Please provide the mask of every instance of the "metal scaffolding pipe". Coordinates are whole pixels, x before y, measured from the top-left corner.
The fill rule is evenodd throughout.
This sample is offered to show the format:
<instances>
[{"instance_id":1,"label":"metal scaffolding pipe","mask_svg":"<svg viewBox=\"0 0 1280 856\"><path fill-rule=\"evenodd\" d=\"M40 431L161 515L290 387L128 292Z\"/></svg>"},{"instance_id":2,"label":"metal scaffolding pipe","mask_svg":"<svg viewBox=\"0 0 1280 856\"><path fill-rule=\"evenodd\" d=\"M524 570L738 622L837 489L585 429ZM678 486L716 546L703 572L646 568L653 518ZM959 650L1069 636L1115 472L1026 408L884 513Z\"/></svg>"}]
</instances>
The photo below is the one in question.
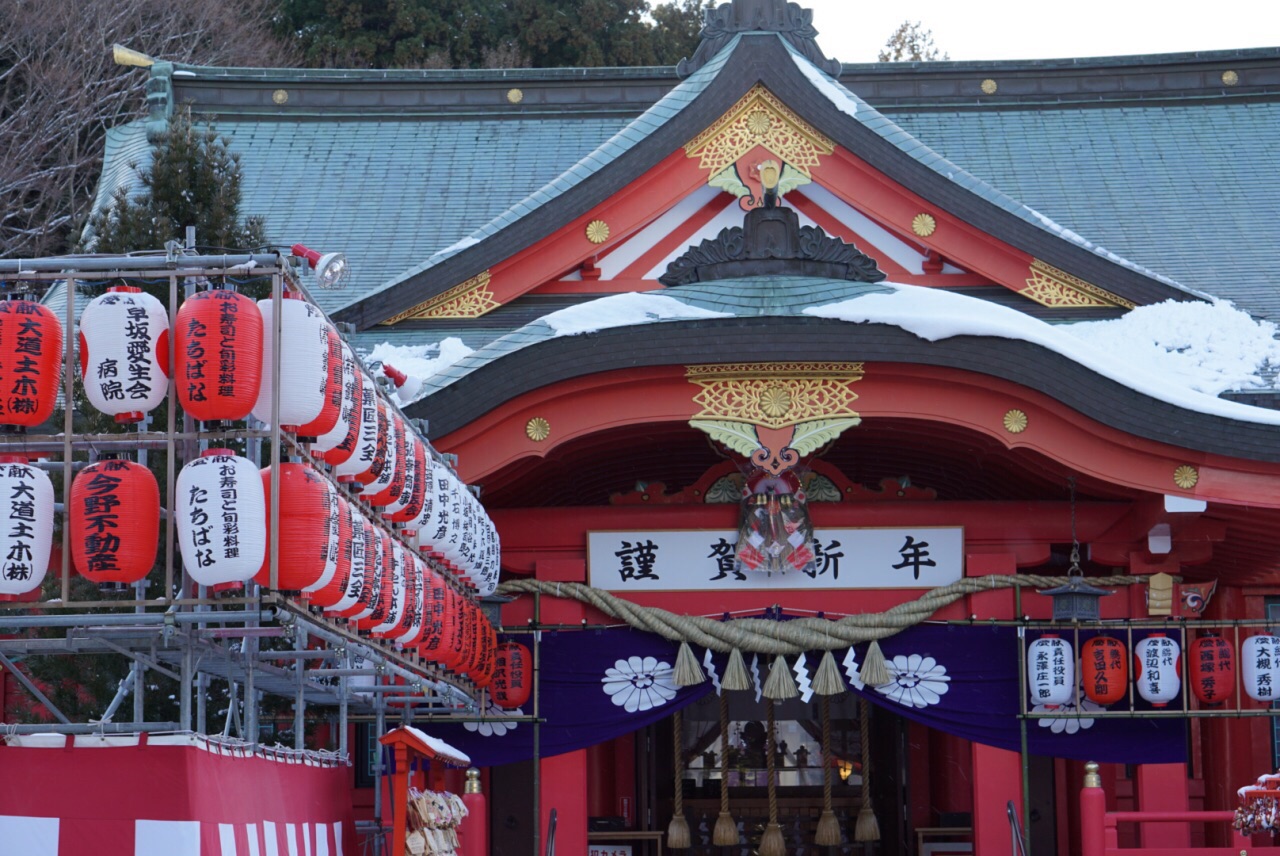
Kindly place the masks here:
<instances>
[{"instance_id":1,"label":"metal scaffolding pipe","mask_svg":"<svg viewBox=\"0 0 1280 856\"><path fill-rule=\"evenodd\" d=\"M207 255L184 255L173 259L166 255L144 256L71 256L0 260L0 274L20 276L24 274L54 273L133 271L192 271L192 275L197 275L206 270L219 270L249 266L253 267L276 268L281 265L282 257L276 253L266 254ZM246 268L243 273L256 272ZM260 271L264 276L270 271Z\"/></svg>"},{"instance_id":2,"label":"metal scaffolding pipe","mask_svg":"<svg viewBox=\"0 0 1280 856\"><path fill-rule=\"evenodd\" d=\"M270 620L275 617L275 610L264 610L257 612L229 611L215 614L217 618L212 618L210 613L190 613L186 612L168 613L140 613L108 614L88 613L10 616L0 616L0 628L15 629L53 627L82 627L105 626L116 627L129 626L148 627L168 624L189 625L201 622L241 622L254 619Z\"/></svg>"},{"instance_id":3,"label":"metal scaffolding pipe","mask_svg":"<svg viewBox=\"0 0 1280 856\"><path fill-rule=\"evenodd\" d=\"M20 725L4 725L4 733L23 735L56 733L61 734L122 734L146 732L179 732L178 723L168 722L127 722L123 723L101 722L99 723L51 723Z\"/></svg>"}]
</instances>

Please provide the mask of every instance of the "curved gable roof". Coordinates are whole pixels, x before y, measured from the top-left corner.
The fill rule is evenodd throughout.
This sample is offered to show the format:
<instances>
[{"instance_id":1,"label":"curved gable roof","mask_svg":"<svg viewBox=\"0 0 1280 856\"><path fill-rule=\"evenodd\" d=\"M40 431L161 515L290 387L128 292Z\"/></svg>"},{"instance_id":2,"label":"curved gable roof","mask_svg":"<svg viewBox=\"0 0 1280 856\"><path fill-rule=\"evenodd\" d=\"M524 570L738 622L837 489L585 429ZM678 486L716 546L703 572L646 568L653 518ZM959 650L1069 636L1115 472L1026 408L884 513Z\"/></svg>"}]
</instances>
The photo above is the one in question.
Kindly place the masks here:
<instances>
[{"instance_id":1,"label":"curved gable roof","mask_svg":"<svg viewBox=\"0 0 1280 856\"><path fill-rule=\"evenodd\" d=\"M339 311L336 316L363 329L432 298L531 245L602 202L689 141L759 82L806 120L879 171L949 213L1027 253L1090 282L1105 282L1109 290L1136 303L1204 297L1095 245L994 188L938 154L824 74L774 33L740 35L709 63L678 86L648 112L559 177L463 240L376 292Z\"/></svg>"}]
</instances>

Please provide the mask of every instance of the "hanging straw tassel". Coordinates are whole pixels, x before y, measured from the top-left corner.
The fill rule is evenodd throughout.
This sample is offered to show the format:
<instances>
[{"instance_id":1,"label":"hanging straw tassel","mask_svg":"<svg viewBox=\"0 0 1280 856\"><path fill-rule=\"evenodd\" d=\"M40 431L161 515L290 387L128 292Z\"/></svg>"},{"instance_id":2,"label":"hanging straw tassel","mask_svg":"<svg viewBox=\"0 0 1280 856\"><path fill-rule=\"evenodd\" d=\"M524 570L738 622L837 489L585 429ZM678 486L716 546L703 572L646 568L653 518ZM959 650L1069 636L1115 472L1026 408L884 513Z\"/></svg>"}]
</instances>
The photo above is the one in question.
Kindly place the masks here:
<instances>
[{"instance_id":1,"label":"hanging straw tassel","mask_svg":"<svg viewBox=\"0 0 1280 856\"><path fill-rule=\"evenodd\" d=\"M738 648L732 648L721 684L723 689L737 691L743 691L751 689L753 685L747 670L742 653Z\"/></svg>"},{"instance_id":2,"label":"hanging straw tassel","mask_svg":"<svg viewBox=\"0 0 1280 856\"><path fill-rule=\"evenodd\" d=\"M684 687L697 685L706 681L706 675L687 642L682 640L679 650L674 671L673 680L676 686Z\"/></svg>"},{"instance_id":3,"label":"hanging straw tassel","mask_svg":"<svg viewBox=\"0 0 1280 856\"><path fill-rule=\"evenodd\" d=\"M765 697L775 700L783 700L797 697L799 693L794 676L788 666L785 659L782 655L778 655L773 662L770 672L762 691Z\"/></svg>"},{"instance_id":4,"label":"hanging straw tassel","mask_svg":"<svg viewBox=\"0 0 1280 856\"><path fill-rule=\"evenodd\" d=\"M814 842L817 847L838 846L841 842L840 824L832 809L832 760L830 710L830 698L825 696L821 699L823 776L823 810L817 826Z\"/></svg>"},{"instance_id":5,"label":"hanging straw tassel","mask_svg":"<svg viewBox=\"0 0 1280 856\"><path fill-rule=\"evenodd\" d=\"M720 739L720 812L713 831L712 843L716 846L736 846L740 840L736 824L729 810L729 792L728 773L729 739L728 699L723 681L719 701Z\"/></svg>"},{"instance_id":6,"label":"hanging straw tassel","mask_svg":"<svg viewBox=\"0 0 1280 856\"><path fill-rule=\"evenodd\" d=\"M673 817L670 822L667 835L667 847L674 849L685 849L691 846L690 828L683 812L683 779L684 761L682 727L682 711L676 711L673 715L673 734L675 781Z\"/></svg>"},{"instance_id":7,"label":"hanging straw tassel","mask_svg":"<svg viewBox=\"0 0 1280 856\"><path fill-rule=\"evenodd\" d=\"M889 683L891 678L886 665L884 657L877 640L872 640L868 647L866 657L859 673L860 680L868 686L876 687Z\"/></svg>"},{"instance_id":8,"label":"hanging straw tassel","mask_svg":"<svg viewBox=\"0 0 1280 856\"><path fill-rule=\"evenodd\" d=\"M776 787L775 734L775 722L774 701L772 697L768 697L766 692L767 726L766 750L767 754L768 796L769 821L761 839L758 856L785 856L786 849L784 837L778 822L778 809ZM777 660L775 660L775 672L777 667Z\"/></svg>"},{"instance_id":9,"label":"hanging straw tassel","mask_svg":"<svg viewBox=\"0 0 1280 856\"><path fill-rule=\"evenodd\" d=\"M870 753L871 740L870 727L871 703L864 699L860 699L859 726L861 741L862 784L861 791L861 806L855 826L855 842L878 841L880 837L880 832L872 804L870 785L870 774L871 770Z\"/></svg>"},{"instance_id":10,"label":"hanging straw tassel","mask_svg":"<svg viewBox=\"0 0 1280 856\"><path fill-rule=\"evenodd\" d=\"M845 691L845 685L831 650L824 653L819 666L815 673L811 688L815 694L822 696L837 695Z\"/></svg>"}]
</instances>

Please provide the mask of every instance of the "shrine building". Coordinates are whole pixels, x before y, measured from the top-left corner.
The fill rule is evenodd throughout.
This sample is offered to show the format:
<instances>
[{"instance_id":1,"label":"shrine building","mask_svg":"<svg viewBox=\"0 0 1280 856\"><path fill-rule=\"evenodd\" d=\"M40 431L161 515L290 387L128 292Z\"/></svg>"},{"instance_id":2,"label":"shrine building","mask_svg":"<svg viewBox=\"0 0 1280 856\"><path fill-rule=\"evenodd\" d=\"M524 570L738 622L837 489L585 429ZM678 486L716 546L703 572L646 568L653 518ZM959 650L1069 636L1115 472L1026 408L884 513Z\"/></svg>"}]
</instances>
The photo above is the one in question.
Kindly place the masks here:
<instances>
[{"instance_id":1,"label":"shrine building","mask_svg":"<svg viewBox=\"0 0 1280 856\"><path fill-rule=\"evenodd\" d=\"M1280 422L1272 373L1218 394L1196 390L1113 344L1158 326L1212 327L1225 299L1258 321L1280 321L1280 286L1272 256L1280 241L1280 51L1273 49L1075 60L842 64L821 47L841 42L794 2L735 0L709 12L698 51L674 68L358 71L150 66L149 117L110 130L99 204L134 179L167 115L188 102L241 156L245 214L263 216L272 241L346 253L352 284L312 295L363 351L409 375L402 405L480 494L502 537L502 624L538 653L537 700L514 711L482 706L464 723L420 722L482 768L493 854L542 854L553 807L560 853L614 844L649 853L682 812L694 854L719 854L714 831L726 808L745 848L777 826L789 852L837 852L812 843L825 813L836 817L839 852L1012 854L1009 804L1034 853L1085 853L1080 791L1100 788L1107 812L1233 811L1239 788L1276 769L1277 732L1267 704L1236 687L1217 703L1196 696L1189 659L1201 638L1225 638L1234 652L1280 617ZM1232 845L1228 822L1119 823L1119 844L1144 848ZM1084 645L1113 638L1129 670L1119 700L1105 706L1086 698ZM1055 619L1049 588L1099 588L1098 619ZM1036 688L1072 674L1066 702L1041 704ZM1039 639L1052 639L1053 665L1036 672Z\"/></svg>"}]
</instances>

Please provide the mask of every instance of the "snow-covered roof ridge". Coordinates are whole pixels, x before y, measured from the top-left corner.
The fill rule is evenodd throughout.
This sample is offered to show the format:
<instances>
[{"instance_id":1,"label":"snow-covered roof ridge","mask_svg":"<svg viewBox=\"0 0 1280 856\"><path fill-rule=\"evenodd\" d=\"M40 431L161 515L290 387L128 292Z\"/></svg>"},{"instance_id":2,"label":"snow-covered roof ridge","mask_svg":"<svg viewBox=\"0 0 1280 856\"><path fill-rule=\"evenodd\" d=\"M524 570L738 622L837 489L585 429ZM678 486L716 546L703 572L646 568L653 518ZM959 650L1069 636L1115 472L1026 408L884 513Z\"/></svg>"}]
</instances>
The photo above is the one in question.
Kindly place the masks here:
<instances>
[{"instance_id":1,"label":"snow-covered roof ridge","mask_svg":"<svg viewBox=\"0 0 1280 856\"><path fill-rule=\"evenodd\" d=\"M1252 423L1280 425L1280 412L1220 399L1216 394L1227 389L1265 386L1262 374L1268 363L1280 363L1280 347L1274 323L1259 322L1222 300L1211 303L1170 302L1149 307L1139 307L1121 318L1070 325L1051 325L1007 307L939 289L884 282L893 292L868 294L854 299L804 308L805 315L857 323L878 323L896 326L930 342L961 336L995 337L1027 342L1059 354L1096 373L1141 394L1192 411Z\"/></svg>"},{"instance_id":2,"label":"snow-covered roof ridge","mask_svg":"<svg viewBox=\"0 0 1280 856\"><path fill-rule=\"evenodd\" d=\"M1177 289L1204 299L1212 299L1212 295L1185 285L1167 276L1129 260L1087 239L1042 213L1014 198L950 160L918 139L812 63L802 54L784 41L796 65L834 107L850 116L909 156L958 185L1027 222L1113 263Z\"/></svg>"}]
</instances>

